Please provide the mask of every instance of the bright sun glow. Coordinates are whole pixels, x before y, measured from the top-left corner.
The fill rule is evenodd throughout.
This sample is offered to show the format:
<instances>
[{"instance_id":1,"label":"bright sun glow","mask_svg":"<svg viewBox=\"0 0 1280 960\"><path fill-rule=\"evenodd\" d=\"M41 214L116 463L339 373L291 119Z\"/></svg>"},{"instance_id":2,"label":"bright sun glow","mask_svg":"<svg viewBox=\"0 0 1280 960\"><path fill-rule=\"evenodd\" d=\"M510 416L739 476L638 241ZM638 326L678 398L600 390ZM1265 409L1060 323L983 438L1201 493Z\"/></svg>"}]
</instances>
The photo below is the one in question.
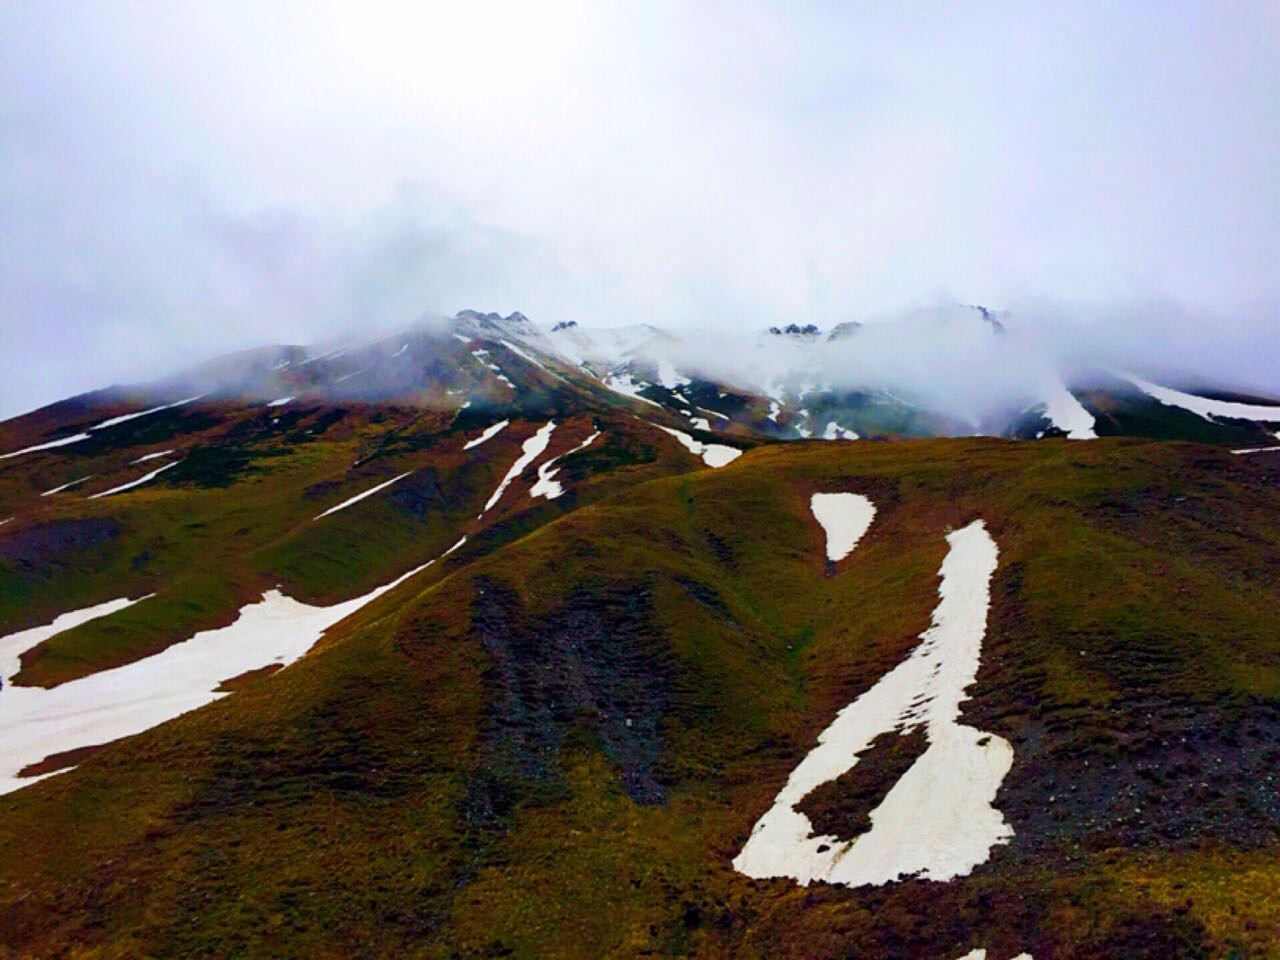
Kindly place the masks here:
<instances>
[{"instance_id":1,"label":"bright sun glow","mask_svg":"<svg viewBox=\"0 0 1280 960\"><path fill-rule=\"evenodd\" d=\"M466 3L415 3L404 0L384 0L371 3L334 2L328 8L328 23L336 42L360 68L428 97L472 101L519 96L521 92L554 76L577 44L585 18L582 4L573 0L531 3L506 0L472 0Z\"/></svg>"}]
</instances>

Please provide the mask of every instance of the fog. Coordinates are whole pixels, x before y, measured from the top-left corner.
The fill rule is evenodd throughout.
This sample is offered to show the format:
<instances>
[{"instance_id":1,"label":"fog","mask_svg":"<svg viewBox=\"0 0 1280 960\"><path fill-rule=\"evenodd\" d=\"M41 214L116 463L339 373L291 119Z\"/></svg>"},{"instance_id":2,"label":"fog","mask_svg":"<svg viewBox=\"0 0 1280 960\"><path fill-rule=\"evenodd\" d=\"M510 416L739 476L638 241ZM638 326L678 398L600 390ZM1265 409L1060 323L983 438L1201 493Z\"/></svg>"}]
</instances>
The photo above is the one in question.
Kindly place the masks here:
<instances>
[{"instance_id":1,"label":"fog","mask_svg":"<svg viewBox=\"0 0 1280 960\"><path fill-rule=\"evenodd\" d=\"M867 322L861 351L833 351L831 378L907 382L975 408L1040 376L1040 365L1156 369L1280 393L1280 30L1277 4L968 4L836 9L834 4L268 3L4 4L0 14L0 417L106 384L158 376L230 349L397 329L421 315L473 307L598 326L646 321L734 351L769 324ZM910 331L912 310L956 302L1009 310L1017 336L975 345Z\"/></svg>"}]
</instances>

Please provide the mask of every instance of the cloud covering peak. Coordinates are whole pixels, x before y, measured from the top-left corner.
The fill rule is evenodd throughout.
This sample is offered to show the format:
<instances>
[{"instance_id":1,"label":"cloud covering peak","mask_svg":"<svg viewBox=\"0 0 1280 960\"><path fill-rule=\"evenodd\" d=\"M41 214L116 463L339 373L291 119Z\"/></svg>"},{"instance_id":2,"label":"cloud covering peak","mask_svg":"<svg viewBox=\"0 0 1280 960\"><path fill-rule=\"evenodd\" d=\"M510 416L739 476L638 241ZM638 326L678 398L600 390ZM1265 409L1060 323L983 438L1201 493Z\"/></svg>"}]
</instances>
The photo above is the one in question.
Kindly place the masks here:
<instances>
[{"instance_id":1,"label":"cloud covering peak","mask_svg":"<svg viewBox=\"0 0 1280 960\"><path fill-rule=\"evenodd\" d=\"M219 350L404 324L424 311L450 312L470 302L551 320L751 328L796 321L827 326L943 299L1011 305L1035 301L1069 349L1088 314L1119 344L1152 342L1145 312L1116 304L1179 303L1169 365L1214 336L1212 316L1232 317L1214 366L1257 364L1256 341L1274 335L1280 241L1279 19L1274 5L1185 4L1172 8L1065 3L839 10L783 4L653 4L167 3L134 1L103 7L13 3L0 10L0 218L5 224L0 300L6 339L0 416L112 381L158 374Z\"/></svg>"}]
</instances>

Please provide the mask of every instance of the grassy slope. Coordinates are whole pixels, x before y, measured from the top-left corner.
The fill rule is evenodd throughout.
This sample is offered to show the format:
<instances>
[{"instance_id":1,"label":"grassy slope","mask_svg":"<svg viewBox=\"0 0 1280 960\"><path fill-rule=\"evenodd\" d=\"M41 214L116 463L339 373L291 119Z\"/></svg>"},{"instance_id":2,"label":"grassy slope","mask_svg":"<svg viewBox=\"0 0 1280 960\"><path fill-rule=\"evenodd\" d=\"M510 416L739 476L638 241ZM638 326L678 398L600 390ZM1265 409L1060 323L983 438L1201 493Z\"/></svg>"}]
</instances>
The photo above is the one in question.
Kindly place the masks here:
<instances>
[{"instance_id":1,"label":"grassy slope","mask_svg":"<svg viewBox=\"0 0 1280 960\"><path fill-rule=\"evenodd\" d=\"M653 480L561 517L485 555L461 555L361 612L301 662L218 703L98 754L74 772L0 799L0 942L39 957L79 945L78 956L516 956L953 957L981 945L997 956L1279 956L1274 762L1279 741L1276 618L1280 495L1265 467L1196 447L1107 440L1094 443L966 441L789 445L756 450L726 469ZM1012 741L1017 759L997 801L1017 834L968 880L857 890L750 881L728 868L754 821L836 711L901 659L929 620L945 528L985 516L1002 549L983 666L965 718ZM821 533L806 511L810 491L864 491L881 510L863 545L835 570L824 566Z\"/></svg>"}]
</instances>

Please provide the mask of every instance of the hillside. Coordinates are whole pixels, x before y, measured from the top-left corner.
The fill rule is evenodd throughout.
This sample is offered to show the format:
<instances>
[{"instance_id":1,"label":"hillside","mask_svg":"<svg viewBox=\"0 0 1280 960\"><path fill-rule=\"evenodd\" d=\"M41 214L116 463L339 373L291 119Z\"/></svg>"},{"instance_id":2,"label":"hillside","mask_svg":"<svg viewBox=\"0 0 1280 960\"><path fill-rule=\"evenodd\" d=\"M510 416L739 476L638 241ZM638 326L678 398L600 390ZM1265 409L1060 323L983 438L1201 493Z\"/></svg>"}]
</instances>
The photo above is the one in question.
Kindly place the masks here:
<instances>
[{"instance_id":1,"label":"hillside","mask_svg":"<svg viewBox=\"0 0 1280 960\"><path fill-rule=\"evenodd\" d=\"M305 395L277 406L214 395L110 425L140 405L91 395L4 425L5 450L48 445L0 463L0 619L0 747L14 764L0 802L0 941L14 956L831 957L1060 957L1279 956L1276 759L1280 754L1280 679L1274 609L1280 597L1280 455L1130 438L782 442L746 425L710 433L548 355L526 362L495 360L514 385L503 396L481 371L454 405ZM803 814L811 838L766 830L769 857L743 853L772 809ZM1160 410L1220 422L1147 396ZM858 874L866 862L907 876ZM1115 424L1143 416L1116 405Z\"/></svg>"}]
</instances>

